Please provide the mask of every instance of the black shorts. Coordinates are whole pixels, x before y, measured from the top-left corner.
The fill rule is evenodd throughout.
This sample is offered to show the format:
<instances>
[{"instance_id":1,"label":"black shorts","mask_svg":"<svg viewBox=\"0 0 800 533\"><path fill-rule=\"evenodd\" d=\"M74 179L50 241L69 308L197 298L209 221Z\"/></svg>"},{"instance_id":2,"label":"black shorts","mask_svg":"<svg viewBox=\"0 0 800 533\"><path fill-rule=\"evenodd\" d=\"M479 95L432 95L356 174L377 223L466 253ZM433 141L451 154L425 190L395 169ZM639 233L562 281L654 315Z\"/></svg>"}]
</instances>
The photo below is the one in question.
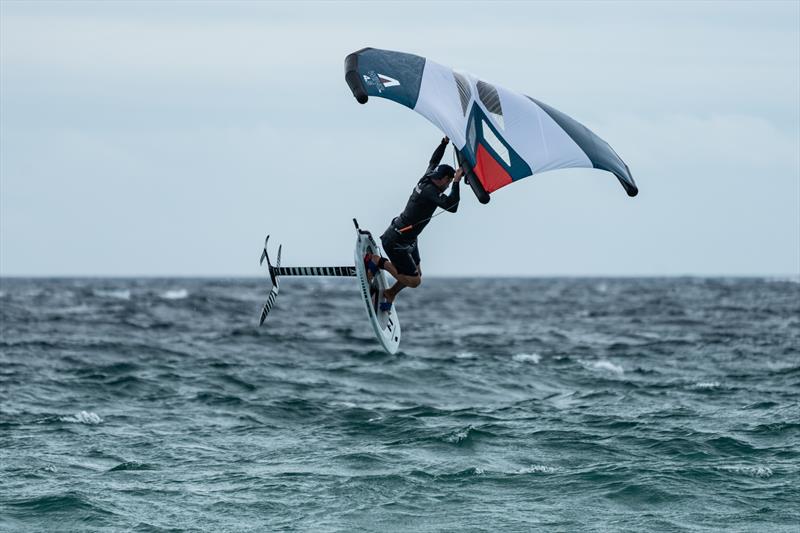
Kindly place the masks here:
<instances>
[{"instance_id":1,"label":"black shorts","mask_svg":"<svg viewBox=\"0 0 800 533\"><path fill-rule=\"evenodd\" d=\"M381 237L383 248L389 260L394 266L400 274L415 276L420 275L417 266L420 262L420 257L416 238L410 242L403 239L393 226L390 226Z\"/></svg>"}]
</instances>

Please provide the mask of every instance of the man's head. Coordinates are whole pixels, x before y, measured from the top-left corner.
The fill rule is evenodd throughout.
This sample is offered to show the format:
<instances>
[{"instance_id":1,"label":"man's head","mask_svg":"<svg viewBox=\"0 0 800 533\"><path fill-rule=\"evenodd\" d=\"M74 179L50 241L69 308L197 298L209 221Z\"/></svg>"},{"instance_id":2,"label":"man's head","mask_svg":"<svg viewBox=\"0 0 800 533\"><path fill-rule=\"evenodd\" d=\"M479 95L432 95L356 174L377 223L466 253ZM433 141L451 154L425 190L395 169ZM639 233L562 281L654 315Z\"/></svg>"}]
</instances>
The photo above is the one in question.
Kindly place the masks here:
<instances>
[{"instance_id":1,"label":"man's head","mask_svg":"<svg viewBox=\"0 0 800 533\"><path fill-rule=\"evenodd\" d=\"M427 174L426 175L439 189L443 190L447 188L454 177L456 171L449 165L445 164L441 164Z\"/></svg>"}]
</instances>

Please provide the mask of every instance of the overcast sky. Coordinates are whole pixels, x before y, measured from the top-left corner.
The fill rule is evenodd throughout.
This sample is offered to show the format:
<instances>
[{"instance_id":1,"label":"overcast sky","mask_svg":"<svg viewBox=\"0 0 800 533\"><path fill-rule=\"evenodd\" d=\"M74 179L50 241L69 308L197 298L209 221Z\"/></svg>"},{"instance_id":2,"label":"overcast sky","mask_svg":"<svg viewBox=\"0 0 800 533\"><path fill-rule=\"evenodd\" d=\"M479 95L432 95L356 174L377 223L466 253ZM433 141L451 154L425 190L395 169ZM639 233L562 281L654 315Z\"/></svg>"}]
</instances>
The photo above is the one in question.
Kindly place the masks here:
<instances>
[{"instance_id":1,"label":"overcast sky","mask_svg":"<svg viewBox=\"0 0 800 533\"><path fill-rule=\"evenodd\" d=\"M284 246L285 265L343 265L353 262L353 216L378 235L401 210L442 134L422 117L394 103L377 99L359 106L343 79L343 57L365 46L412 52L527 94L579 120L611 144L630 167L641 193L629 199L612 174L590 169L559 170L531 177L496 192L488 205L481 205L467 188L458 214L437 216L420 237L423 271L436 275L800 275L800 2L452 3L316 3L0 2L0 6L0 275L262 275L257 263L265 234Z\"/></svg>"}]
</instances>

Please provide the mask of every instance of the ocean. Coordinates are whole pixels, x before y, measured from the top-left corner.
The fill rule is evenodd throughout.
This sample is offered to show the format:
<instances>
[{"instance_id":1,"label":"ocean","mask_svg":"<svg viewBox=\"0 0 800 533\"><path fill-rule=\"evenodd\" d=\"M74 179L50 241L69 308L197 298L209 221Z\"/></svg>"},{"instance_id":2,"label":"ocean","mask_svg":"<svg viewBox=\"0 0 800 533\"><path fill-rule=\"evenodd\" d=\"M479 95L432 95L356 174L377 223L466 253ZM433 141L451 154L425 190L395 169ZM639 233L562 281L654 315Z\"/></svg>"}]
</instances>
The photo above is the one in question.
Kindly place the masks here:
<instances>
[{"instance_id":1,"label":"ocean","mask_svg":"<svg viewBox=\"0 0 800 533\"><path fill-rule=\"evenodd\" d=\"M263 328L256 324L269 285L266 279L0 279L0 531L466 531L800 531L800 283L795 279L654 278L646 279L426 279L420 288L402 292L396 304L403 329L400 353L387 356L373 337L354 279L284 279L277 303Z\"/></svg>"}]
</instances>

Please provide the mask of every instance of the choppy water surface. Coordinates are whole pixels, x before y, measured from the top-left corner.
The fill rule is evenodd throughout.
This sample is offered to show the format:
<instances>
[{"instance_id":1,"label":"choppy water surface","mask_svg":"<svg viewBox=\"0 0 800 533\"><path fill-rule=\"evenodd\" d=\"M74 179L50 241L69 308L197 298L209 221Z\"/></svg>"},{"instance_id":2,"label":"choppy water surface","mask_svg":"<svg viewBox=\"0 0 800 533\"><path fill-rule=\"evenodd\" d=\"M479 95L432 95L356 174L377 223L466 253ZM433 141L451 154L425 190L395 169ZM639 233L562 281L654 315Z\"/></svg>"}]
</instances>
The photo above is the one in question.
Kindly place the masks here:
<instances>
[{"instance_id":1,"label":"choppy water surface","mask_svg":"<svg viewBox=\"0 0 800 533\"><path fill-rule=\"evenodd\" d=\"M0 530L63 531L219 531L311 530L528 531L532 530L797 531L800 515L800 286L791 280L641 279L427 280L420 289L403 292L398 307L404 329L401 353L391 357L378 350L353 280L287 280L265 328L256 327L265 285L255 280L1 280L0 291Z\"/></svg>"}]
</instances>

